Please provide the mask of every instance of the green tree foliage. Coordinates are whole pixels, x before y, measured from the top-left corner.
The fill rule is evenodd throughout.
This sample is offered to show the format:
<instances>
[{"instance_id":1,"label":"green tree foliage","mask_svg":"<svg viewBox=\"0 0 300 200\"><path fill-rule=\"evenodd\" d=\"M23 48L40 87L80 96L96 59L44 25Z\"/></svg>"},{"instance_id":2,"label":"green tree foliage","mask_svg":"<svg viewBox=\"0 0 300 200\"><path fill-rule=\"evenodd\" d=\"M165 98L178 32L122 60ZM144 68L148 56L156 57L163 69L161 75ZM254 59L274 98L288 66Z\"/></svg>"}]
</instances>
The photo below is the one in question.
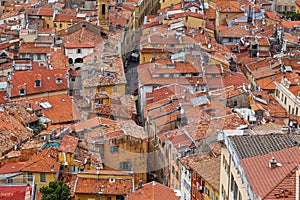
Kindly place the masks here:
<instances>
[{"instance_id":1,"label":"green tree foliage","mask_svg":"<svg viewBox=\"0 0 300 200\"><path fill-rule=\"evenodd\" d=\"M54 181L49 183L49 186L44 186L40 188L40 192L42 193L42 200L69 200L70 198L70 187L68 186L64 183L60 181Z\"/></svg>"}]
</instances>

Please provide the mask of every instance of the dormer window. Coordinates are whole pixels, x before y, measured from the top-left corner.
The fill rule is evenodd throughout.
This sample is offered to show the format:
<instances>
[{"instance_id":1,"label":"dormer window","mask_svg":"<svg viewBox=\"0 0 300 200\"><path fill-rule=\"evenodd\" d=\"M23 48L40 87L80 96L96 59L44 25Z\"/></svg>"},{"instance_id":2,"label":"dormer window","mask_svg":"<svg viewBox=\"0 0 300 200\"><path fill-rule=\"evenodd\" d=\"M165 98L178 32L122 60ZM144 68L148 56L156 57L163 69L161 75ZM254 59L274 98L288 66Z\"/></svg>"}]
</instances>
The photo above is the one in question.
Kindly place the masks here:
<instances>
[{"instance_id":1,"label":"dormer window","mask_svg":"<svg viewBox=\"0 0 300 200\"><path fill-rule=\"evenodd\" d=\"M56 84L62 84L62 78L57 78L56 80Z\"/></svg>"},{"instance_id":2,"label":"dormer window","mask_svg":"<svg viewBox=\"0 0 300 200\"><path fill-rule=\"evenodd\" d=\"M56 80L56 84L62 84L63 80L62 79L62 74L56 74L55 76Z\"/></svg>"},{"instance_id":3,"label":"dormer window","mask_svg":"<svg viewBox=\"0 0 300 200\"><path fill-rule=\"evenodd\" d=\"M21 88L20 90L19 88L19 94L21 95L25 95L26 93L26 89L25 88Z\"/></svg>"},{"instance_id":4,"label":"dormer window","mask_svg":"<svg viewBox=\"0 0 300 200\"><path fill-rule=\"evenodd\" d=\"M34 87L41 87L41 80L35 80L34 83Z\"/></svg>"},{"instance_id":5,"label":"dormer window","mask_svg":"<svg viewBox=\"0 0 300 200\"><path fill-rule=\"evenodd\" d=\"M34 87L41 87L41 75L39 74L35 74L34 79Z\"/></svg>"}]
</instances>

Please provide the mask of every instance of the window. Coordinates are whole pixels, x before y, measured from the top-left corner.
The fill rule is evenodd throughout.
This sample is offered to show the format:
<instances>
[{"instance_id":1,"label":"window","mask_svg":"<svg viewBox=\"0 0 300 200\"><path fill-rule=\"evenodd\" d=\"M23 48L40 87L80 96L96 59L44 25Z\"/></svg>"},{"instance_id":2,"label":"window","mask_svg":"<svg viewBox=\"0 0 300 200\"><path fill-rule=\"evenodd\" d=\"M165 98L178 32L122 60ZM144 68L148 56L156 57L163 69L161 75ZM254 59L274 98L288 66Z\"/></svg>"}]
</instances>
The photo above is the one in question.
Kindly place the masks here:
<instances>
[{"instance_id":1,"label":"window","mask_svg":"<svg viewBox=\"0 0 300 200\"><path fill-rule=\"evenodd\" d=\"M101 87L101 92L106 92L106 88L104 86L102 89Z\"/></svg>"},{"instance_id":2,"label":"window","mask_svg":"<svg viewBox=\"0 0 300 200\"><path fill-rule=\"evenodd\" d=\"M50 20L50 17L48 17L48 20Z\"/></svg>"},{"instance_id":3,"label":"window","mask_svg":"<svg viewBox=\"0 0 300 200\"><path fill-rule=\"evenodd\" d=\"M102 15L105 15L106 13L105 4L102 4L102 9L101 7L102 13Z\"/></svg>"},{"instance_id":4,"label":"window","mask_svg":"<svg viewBox=\"0 0 300 200\"><path fill-rule=\"evenodd\" d=\"M287 98L286 96L284 99L284 104L286 104Z\"/></svg>"},{"instance_id":5,"label":"window","mask_svg":"<svg viewBox=\"0 0 300 200\"><path fill-rule=\"evenodd\" d=\"M298 107L296 107L295 115L298 115Z\"/></svg>"},{"instance_id":6,"label":"window","mask_svg":"<svg viewBox=\"0 0 300 200\"><path fill-rule=\"evenodd\" d=\"M214 200L214 193L212 192L210 192L210 198L213 200Z\"/></svg>"},{"instance_id":7,"label":"window","mask_svg":"<svg viewBox=\"0 0 300 200\"><path fill-rule=\"evenodd\" d=\"M110 148L110 152L113 153L118 153L118 146L111 146Z\"/></svg>"},{"instance_id":8,"label":"window","mask_svg":"<svg viewBox=\"0 0 300 200\"><path fill-rule=\"evenodd\" d=\"M176 176L175 174L177 180L179 180L179 176L177 171L175 172Z\"/></svg>"},{"instance_id":9,"label":"window","mask_svg":"<svg viewBox=\"0 0 300 200\"><path fill-rule=\"evenodd\" d=\"M132 166L132 163L130 162L120 162L120 170L127 170L127 171L131 170Z\"/></svg>"},{"instance_id":10,"label":"window","mask_svg":"<svg viewBox=\"0 0 300 200\"><path fill-rule=\"evenodd\" d=\"M113 87L113 92L118 92L118 87L116 86Z\"/></svg>"},{"instance_id":11,"label":"window","mask_svg":"<svg viewBox=\"0 0 300 200\"><path fill-rule=\"evenodd\" d=\"M60 28L62 28L62 24L60 22Z\"/></svg>"},{"instance_id":12,"label":"window","mask_svg":"<svg viewBox=\"0 0 300 200\"><path fill-rule=\"evenodd\" d=\"M111 200L111 197L107 197L107 200Z\"/></svg>"},{"instance_id":13,"label":"window","mask_svg":"<svg viewBox=\"0 0 300 200\"><path fill-rule=\"evenodd\" d=\"M71 81L75 81L76 77L71 77Z\"/></svg>"},{"instance_id":14,"label":"window","mask_svg":"<svg viewBox=\"0 0 300 200\"><path fill-rule=\"evenodd\" d=\"M33 181L33 174L32 173L28 173L28 180L29 182Z\"/></svg>"},{"instance_id":15,"label":"window","mask_svg":"<svg viewBox=\"0 0 300 200\"><path fill-rule=\"evenodd\" d=\"M82 52L82 50L80 49L78 49L76 50L77 54L81 54Z\"/></svg>"},{"instance_id":16,"label":"window","mask_svg":"<svg viewBox=\"0 0 300 200\"><path fill-rule=\"evenodd\" d=\"M20 96L21 95L25 95L26 93L26 92L25 88L21 88L19 91Z\"/></svg>"},{"instance_id":17,"label":"window","mask_svg":"<svg viewBox=\"0 0 300 200\"><path fill-rule=\"evenodd\" d=\"M41 80L35 80L34 83L34 87L41 87Z\"/></svg>"},{"instance_id":18,"label":"window","mask_svg":"<svg viewBox=\"0 0 300 200\"><path fill-rule=\"evenodd\" d=\"M276 96L279 97L280 93L279 94L279 90L276 90Z\"/></svg>"},{"instance_id":19,"label":"window","mask_svg":"<svg viewBox=\"0 0 300 200\"><path fill-rule=\"evenodd\" d=\"M13 179L10 178L6 181L10 184L12 184L13 183Z\"/></svg>"},{"instance_id":20,"label":"window","mask_svg":"<svg viewBox=\"0 0 300 200\"><path fill-rule=\"evenodd\" d=\"M172 174L175 174L175 169L173 165L172 168Z\"/></svg>"},{"instance_id":21,"label":"window","mask_svg":"<svg viewBox=\"0 0 300 200\"><path fill-rule=\"evenodd\" d=\"M89 89L89 94L93 94L93 89Z\"/></svg>"},{"instance_id":22,"label":"window","mask_svg":"<svg viewBox=\"0 0 300 200\"><path fill-rule=\"evenodd\" d=\"M45 173L40 173L40 182L46 182L46 177Z\"/></svg>"},{"instance_id":23,"label":"window","mask_svg":"<svg viewBox=\"0 0 300 200\"><path fill-rule=\"evenodd\" d=\"M281 11L281 7L280 4L277 8L278 11Z\"/></svg>"},{"instance_id":24,"label":"window","mask_svg":"<svg viewBox=\"0 0 300 200\"><path fill-rule=\"evenodd\" d=\"M39 54L37 54L37 60L41 60L41 55Z\"/></svg>"},{"instance_id":25,"label":"window","mask_svg":"<svg viewBox=\"0 0 300 200\"><path fill-rule=\"evenodd\" d=\"M206 187L204 187L204 193L208 195L209 197L209 189Z\"/></svg>"},{"instance_id":26,"label":"window","mask_svg":"<svg viewBox=\"0 0 300 200\"><path fill-rule=\"evenodd\" d=\"M62 84L62 78L57 78L56 80L56 84Z\"/></svg>"}]
</instances>

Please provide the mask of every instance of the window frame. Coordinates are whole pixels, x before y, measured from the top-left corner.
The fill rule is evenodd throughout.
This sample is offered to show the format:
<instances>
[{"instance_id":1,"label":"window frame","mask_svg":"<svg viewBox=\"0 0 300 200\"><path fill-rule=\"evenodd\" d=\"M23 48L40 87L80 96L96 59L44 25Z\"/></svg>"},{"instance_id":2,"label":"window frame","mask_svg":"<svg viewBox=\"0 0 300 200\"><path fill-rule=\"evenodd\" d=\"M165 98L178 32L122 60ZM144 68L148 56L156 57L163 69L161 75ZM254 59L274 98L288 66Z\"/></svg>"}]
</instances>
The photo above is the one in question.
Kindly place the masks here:
<instances>
[{"instance_id":1,"label":"window frame","mask_svg":"<svg viewBox=\"0 0 300 200\"><path fill-rule=\"evenodd\" d=\"M40 173L40 182L46 182L46 174L44 173Z\"/></svg>"}]
</instances>

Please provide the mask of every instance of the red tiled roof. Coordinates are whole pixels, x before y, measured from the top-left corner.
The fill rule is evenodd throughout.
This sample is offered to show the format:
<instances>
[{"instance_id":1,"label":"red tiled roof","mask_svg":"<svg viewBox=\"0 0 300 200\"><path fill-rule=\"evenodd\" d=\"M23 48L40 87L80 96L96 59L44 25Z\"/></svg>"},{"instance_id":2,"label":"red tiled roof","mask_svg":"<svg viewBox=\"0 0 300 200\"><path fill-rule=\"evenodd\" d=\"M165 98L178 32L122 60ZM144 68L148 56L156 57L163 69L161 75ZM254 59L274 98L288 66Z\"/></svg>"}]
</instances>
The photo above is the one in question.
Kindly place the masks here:
<instances>
[{"instance_id":1,"label":"red tiled roof","mask_svg":"<svg viewBox=\"0 0 300 200\"><path fill-rule=\"evenodd\" d=\"M167 98L173 95L183 94L186 90L187 92L187 87L181 86L182 85L173 84L171 85L159 88L154 89L153 93L151 93L153 96L153 102L159 101L163 99Z\"/></svg>"},{"instance_id":2,"label":"red tiled roof","mask_svg":"<svg viewBox=\"0 0 300 200\"><path fill-rule=\"evenodd\" d=\"M51 48L50 53L50 64L52 65L53 69L69 69L70 67L68 63L68 57L64 55L64 50L61 48Z\"/></svg>"},{"instance_id":3,"label":"red tiled roof","mask_svg":"<svg viewBox=\"0 0 300 200\"><path fill-rule=\"evenodd\" d=\"M13 88L11 88L11 97L16 97L20 96L19 92L19 88L25 88L26 86L26 94L36 94L40 93L56 91L67 90L68 85L67 84L67 80L64 78L68 70L64 69L54 69L52 70L36 70L22 71L18 71L14 72L13 76L11 81L13 85ZM34 78L36 74L40 74L42 79L41 83L41 87L35 87L34 84ZM56 81L56 77L59 73L63 76L61 84L57 84Z\"/></svg>"},{"instance_id":4,"label":"red tiled roof","mask_svg":"<svg viewBox=\"0 0 300 200\"><path fill-rule=\"evenodd\" d=\"M28 139L30 139L28 138L34 135L27 130L26 129L23 124L11 115L10 115L6 112L1 112L0 117L0 133L1 131L0 138L0 147L1 145L0 152L0 156L4 152L12 149L15 145L19 145L20 144L24 141Z\"/></svg>"},{"instance_id":5,"label":"red tiled roof","mask_svg":"<svg viewBox=\"0 0 300 200\"><path fill-rule=\"evenodd\" d=\"M77 23L78 22L86 20L83 18L77 18L76 16L65 14L56 14L54 21L55 22L73 22Z\"/></svg>"},{"instance_id":6,"label":"red tiled roof","mask_svg":"<svg viewBox=\"0 0 300 200\"><path fill-rule=\"evenodd\" d=\"M154 181L143 185L143 187L137 190L128 196L128 200L142 200L140 199L147 200L177 200L181 199L177 196L176 195L174 191L166 186L163 185Z\"/></svg>"},{"instance_id":7,"label":"red tiled roof","mask_svg":"<svg viewBox=\"0 0 300 200\"><path fill-rule=\"evenodd\" d=\"M84 42L80 43L72 42L64 42L63 44L65 48L94 48L95 46L96 45L92 42Z\"/></svg>"},{"instance_id":8,"label":"red tiled roof","mask_svg":"<svg viewBox=\"0 0 300 200\"><path fill-rule=\"evenodd\" d=\"M39 9L37 13L37 15L42 16L51 16L49 17L53 16L54 12L54 8L46 8L43 7L39 8Z\"/></svg>"},{"instance_id":9,"label":"red tiled roof","mask_svg":"<svg viewBox=\"0 0 300 200\"><path fill-rule=\"evenodd\" d=\"M75 151L78 144L79 139L76 137L68 135L64 135L64 136L58 149L58 150L66 153L70 153L74 154Z\"/></svg>"},{"instance_id":10,"label":"red tiled roof","mask_svg":"<svg viewBox=\"0 0 300 200\"><path fill-rule=\"evenodd\" d=\"M197 172L207 183L213 186L215 190L219 191L220 177L220 158L216 158L212 157L213 158L205 158L197 162L191 163L191 168Z\"/></svg>"},{"instance_id":11,"label":"red tiled roof","mask_svg":"<svg viewBox=\"0 0 300 200\"><path fill-rule=\"evenodd\" d=\"M277 185L286 179L293 169L297 167L300 162L300 151L299 147L292 147L260 156L251 157L240 160L240 162L253 189L255 194L262 198L262 199L266 197L269 193L273 191ZM269 168L269 163L273 156L276 161L283 166L278 166L273 169ZM293 184L291 185L286 185L285 187L292 190L292 194L295 195L295 185ZM284 188L282 189L288 189Z\"/></svg>"},{"instance_id":12,"label":"red tiled roof","mask_svg":"<svg viewBox=\"0 0 300 200\"><path fill-rule=\"evenodd\" d=\"M240 7L239 3L236 1L229 1L229 2L225 0L223 1L218 1L217 4L218 8L220 12L225 12L232 13L230 12L237 13L243 12Z\"/></svg>"},{"instance_id":13,"label":"red tiled roof","mask_svg":"<svg viewBox=\"0 0 300 200\"><path fill-rule=\"evenodd\" d=\"M29 172L38 172L55 173L59 171L60 165L57 161L57 149L53 148L48 148L50 149L45 149L32 156L32 158L28 161L24 165L22 168L22 171Z\"/></svg>"},{"instance_id":14,"label":"red tiled roof","mask_svg":"<svg viewBox=\"0 0 300 200\"><path fill-rule=\"evenodd\" d=\"M224 29L220 31L220 37L225 38L240 38L245 36L246 35L251 35L251 33L248 29L247 31L244 26L242 26L236 25L238 26L233 26L228 28L224 28Z\"/></svg>"},{"instance_id":15,"label":"red tiled roof","mask_svg":"<svg viewBox=\"0 0 300 200\"><path fill-rule=\"evenodd\" d=\"M230 75L225 75L222 79L223 83L225 87L232 86L236 87L235 88L243 85L244 84L248 85L249 83L249 82L246 78L244 74L241 72L231 72Z\"/></svg>"},{"instance_id":16,"label":"red tiled roof","mask_svg":"<svg viewBox=\"0 0 300 200\"><path fill-rule=\"evenodd\" d=\"M110 183L109 179L104 179L88 178L78 177L76 183L77 181L75 188L75 194L77 193L94 194L98 194L100 191L102 186L104 186L103 190L103 194L124 195L128 195L132 190L133 184L132 179L115 179L115 181Z\"/></svg>"},{"instance_id":17,"label":"red tiled roof","mask_svg":"<svg viewBox=\"0 0 300 200\"><path fill-rule=\"evenodd\" d=\"M72 128L75 131L81 131L85 129L93 128L97 127L101 125L115 125L116 123L115 121L103 118L97 117L84 121L81 122L73 125Z\"/></svg>"},{"instance_id":18,"label":"red tiled roof","mask_svg":"<svg viewBox=\"0 0 300 200\"><path fill-rule=\"evenodd\" d=\"M33 43L21 43L19 51L20 54L27 54L31 53L38 54L49 54L50 52L50 46L35 46L35 44Z\"/></svg>"},{"instance_id":19,"label":"red tiled roof","mask_svg":"<svg viewBox=\"0 0 300 200\"><path fill-rule=\"evenodd\" d=\"M16 173L21 171L20 170L25 163L26 162L19 162L17 163L8 163L4 165L0 168L0 174Z\"/></svg>"},{"instance_id":20,"label":"red tiled roof","mask_svg":"<svg viewBox=\"0 0 300 200\"><path fill-rule=\"evenodd\" d=\"M31 100L35 102L41 103L46 102L50 103L53 106L49 109L42 109L41 113L47 118L50 119L52 124L61 123L71 123L82 119L81 113L78 110L77 106L72 99L68 94L60 94L56 95L51 95L47 97L45 96L41 98L32 98Z\"/></svg>"},{"instance_id":21,"label":"red tiled roof","mask_svg":"<svg viewBox=\"0 0 300 200\"><path fill-rule=\"evenodd\" d=\"M252 110L256 111L257 110L264 110L264 108L259 104L252 104L251 106Z\"/></svg>"}]
</instances>

